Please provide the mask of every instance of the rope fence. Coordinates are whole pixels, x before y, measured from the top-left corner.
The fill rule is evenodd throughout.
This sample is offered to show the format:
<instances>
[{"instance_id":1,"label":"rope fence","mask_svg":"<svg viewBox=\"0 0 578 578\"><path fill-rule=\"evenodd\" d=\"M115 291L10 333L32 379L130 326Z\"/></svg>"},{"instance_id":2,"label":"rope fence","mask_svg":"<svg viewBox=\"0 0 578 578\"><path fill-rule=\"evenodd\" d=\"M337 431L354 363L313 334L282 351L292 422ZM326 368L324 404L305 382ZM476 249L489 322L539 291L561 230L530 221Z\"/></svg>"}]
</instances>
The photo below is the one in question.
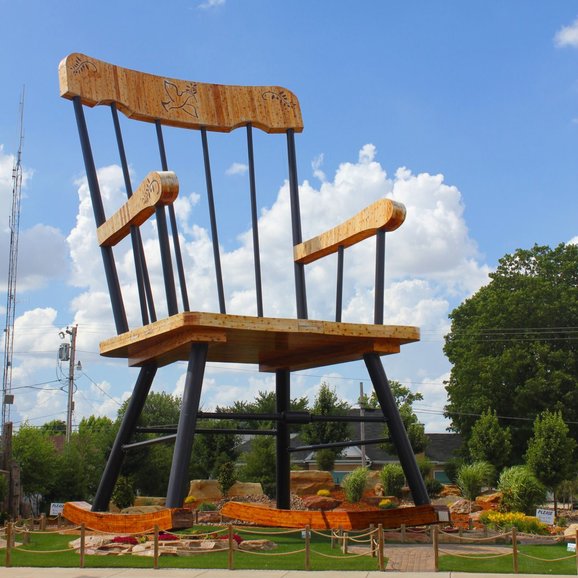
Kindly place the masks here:
<instances>
[{"instance_id":1,"label":"rope fence","mask_svg":"<svg viewBox=\"0 0 578 578\"><path fill-rule=\"evenodd\" d=\"M445 534L435 525L432 530L432 540L434 551L434 561L435 571L439 572L439 555L442 554L464 559L479 560L479 561L512 556L513 573L519 574L519 558L522 557L537 561L552 563L575 559L576 563L576 572L578 575L578 546L576 552L570 555L556 558L544 558L531 555L520 551L518 544L519 538L535 538L535 535L526 533L518 533L516 528L513 526L510 532L506 532L485 538L473 538L461 536L453 536L460 541L469 542L475 541L479 543L503 537L509 537L511 542L511 551L500 553L468 554L460 553L441 548L439 545L439 538L440 534ZM578 530L574 537L575 544L578 544ZM551 538L553 541L557 540L556 536Z\"/></svg>"},{"instance_id":2,"label":"rope fence","mask_svg":"<svg viewBox=\"0 0 578 578\"><path fill-rule=\"evenodd\" d=\"M213 542L212 549L206 549L202 546L193 550L194 554L204 554L227 553L227 568L231 570L235 568L235 556L245 554L264 557L268 556L279 557L303 555L305 570L311 570L311 556L328 559L352 559L366 557L377 558L377 568L381 571L385 571L385 543L384 534L392 529L384 530L381 524L376 528L372 526L368 530L352 531L345 531L341 528L324 531L314 530L309 527L278 530L260 530L230 524L223 528L199 534L170 533L180 540L188 542L187 547L194 543ZM439 571L439 555L476 560L488 560L511 556L513 572L519 573L519 557L542 562L555 563L575 559L578 574L578 552L556 558L543 558L519 551L519 539L533 539L535 535L518 533L514 527L509 531L485 537L456 536L456 534L445 532L437 526L428 527L433 548L435 572ZM80 531L80 545L51 550L30 549L31 536L55 534L59 530L32 531L26 526L11 522L0 529L0 536L4 535L6 539L5 566L11 567L13 552L46 555L77 551L80 555L80 568L84 568L87 549L86 531L90 529L85 526L66 526L66 532ZM251 535L263 536L267 539L298 534L304 539L304 545L288 551L276 552L266 552L246 549L236 543L240 538L235 532ZM451 536L452 541L485 543L502 539L512 548L503 552L464 553L440 547L440 537ZM163 540L161 530L156 526L145 532L118 534L127 537L133 537L152 544L153 554L153 568L159 568L159 561L161 554L161 546L169 545L175 539ZM331 549L339 548L339 554L332 554L320 550L311 544L312 535L318 537L317 543L321 545L319 538L330 542ZM15 540L17 534L22 537L23 545L16 545ZM90 531L95 535L112 533ZM222 543L217 548L214 541ZM574 540L578 541L578 531ZM350 553L350 547L356 549Z\"/></svg>"}]
</instances>

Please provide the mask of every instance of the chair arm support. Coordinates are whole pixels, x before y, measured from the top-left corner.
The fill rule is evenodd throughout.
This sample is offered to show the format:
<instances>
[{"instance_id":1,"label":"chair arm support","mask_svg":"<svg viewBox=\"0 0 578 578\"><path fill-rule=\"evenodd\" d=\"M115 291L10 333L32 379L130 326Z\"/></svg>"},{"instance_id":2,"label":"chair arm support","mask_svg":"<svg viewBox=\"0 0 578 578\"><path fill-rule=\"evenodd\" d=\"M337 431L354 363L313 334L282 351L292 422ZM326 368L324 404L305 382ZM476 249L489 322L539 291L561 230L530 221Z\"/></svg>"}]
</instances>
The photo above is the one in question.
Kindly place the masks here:
<instances>
[{"instance_id":1,"label":"chair arm support","mask_svg":"<svg viewBox=\"0 0 578 578\"><path fill-rule=\"evenodd\" d=\"M100 246L114 246L129 234L131 226L138 226L145 222L155 211L156 206L160 204L167 205L172 203L177 197L179 189L178 179L173 171L153 171L148 174L134 193L123 206L97 229L97 235Z\"/></svg>"},{"instance_id":2,"label":"chair arm support","mask_svg":"<svg viewBox=\"0 0 578 578\"><path fill-rule=\"evenodd\" d=\"M379 230L392 231L398 228L405 221L406 210L403 204L387 199L380 199L362 210L353 217L331 229L294 247L294 262L308 264L320 258L338 251L339 246L348 247L374 235Z\"/></svg>"}]
</instances>

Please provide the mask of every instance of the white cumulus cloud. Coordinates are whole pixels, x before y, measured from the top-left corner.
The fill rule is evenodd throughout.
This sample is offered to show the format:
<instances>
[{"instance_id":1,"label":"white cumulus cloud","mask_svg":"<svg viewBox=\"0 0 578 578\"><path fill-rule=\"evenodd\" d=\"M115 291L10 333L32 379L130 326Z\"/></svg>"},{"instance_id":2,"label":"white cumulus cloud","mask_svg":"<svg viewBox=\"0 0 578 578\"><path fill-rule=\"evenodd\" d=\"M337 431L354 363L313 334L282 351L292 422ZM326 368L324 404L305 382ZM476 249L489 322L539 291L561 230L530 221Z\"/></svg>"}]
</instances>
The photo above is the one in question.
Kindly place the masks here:
<instances>
[{"instance_id":1,"label":"white cumulus cloud","mask_svg":"<svg viewBox=\"0 0 578 578\"><path fill-rule=\"evenodd\" d=\"M570 46L578 48L578 17L573 23L567 26L563 26L555 35L554 40L555 45L559 47Z\"/></svg>"}]
</instances>

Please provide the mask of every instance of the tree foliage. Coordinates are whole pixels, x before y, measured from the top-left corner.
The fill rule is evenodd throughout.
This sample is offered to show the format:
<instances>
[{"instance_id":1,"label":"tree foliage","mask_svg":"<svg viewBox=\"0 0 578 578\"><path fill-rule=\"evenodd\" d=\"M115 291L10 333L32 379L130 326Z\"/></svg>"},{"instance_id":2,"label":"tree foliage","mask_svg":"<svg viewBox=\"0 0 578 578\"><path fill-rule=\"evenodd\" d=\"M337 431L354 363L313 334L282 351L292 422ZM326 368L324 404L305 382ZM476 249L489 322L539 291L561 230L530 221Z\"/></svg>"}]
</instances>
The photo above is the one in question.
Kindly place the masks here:
<instances>
[{"instance_id":1,"label":"tree foliage","mask_svg":"<svg viewBox=\"0 0 578 578\"><path fill-rule=\"evenodd\" d=\"M575 474L576 470L574 455L576 444L575 440L569 437L569 430L562 417L561 412L552 412L546 411L537 417L534 423L533 436L530 440L526 454L526 463L538 479L550 490L555 490L556 486L564 480L569 479Z\"/></svg>"},{"instance_id":2,"label":"tree foliage","mask_svg":"<svg viewBox=\"0 0 578 578\"><path fill-rule=\"evenodd\" d=\"M465 464L460 467L457 477L457 483L464 497L471 501L475 499L480 493L483 487L491 482L494 475L494 470L491 464L487 462L480 461L469 464Z\"/></svg>"},{"instance_id":3,"label":"tree foliage","mask_svg":"<svg viewBox=\"0 0 578 578\"><path fill-rule=\"evenodd\" d=\"M474 424L468 444L468 448L470 456L473 461L483 461L491 463L496 471L500 472L505 466L510 465L511 446L511 433L508 427L503 428L500 424L495 410L488 410L483 412L479 419Z\"/></svg>"},{"instance_id":4,"label":"tree foliage","mask_svg":"<svg viewBox=\"0 0 578 578\"><path fill-rule=\"evenodd\" d=\"M527 418L547 409L561 412L566 421L578 422L578 352L574 340L574 328L578 326L578 246L562 244L553 249L537 245L527 251L521 249L500 259L498 269L490 275L492 281L450 313L452 323L450 332L446 337L445 352L452 365L451 375L446 387L449 401L445 411L452 421L452 428L460 433L469 441L476 418L488 409L497 411L499 415ZM531 425L521 420L512 431L513 461L520 461L531 433ZM575 440L578 436L578 428L573 424L570 433Z\"/></svg>"},{"instance_id":5,"label":"tree foliage","mask_svg":"<svg viewBox=\"0 0 578 578\"><path fill-rule=\"evenodd\" d=\"M350 428L348 423L344 422L332 422L319 421L309 423L303 427L301 436L304 442L311 445L322 444L346 441L350 438ZM312 415L327 416L331 416L346 415L350 408L349 403L339 398L334 389L325 383L322 383L314 400L312 411ZM329 448L328 451L333 452L335 457L339 455L341 451Z\"/></svg>"}]
</instances>

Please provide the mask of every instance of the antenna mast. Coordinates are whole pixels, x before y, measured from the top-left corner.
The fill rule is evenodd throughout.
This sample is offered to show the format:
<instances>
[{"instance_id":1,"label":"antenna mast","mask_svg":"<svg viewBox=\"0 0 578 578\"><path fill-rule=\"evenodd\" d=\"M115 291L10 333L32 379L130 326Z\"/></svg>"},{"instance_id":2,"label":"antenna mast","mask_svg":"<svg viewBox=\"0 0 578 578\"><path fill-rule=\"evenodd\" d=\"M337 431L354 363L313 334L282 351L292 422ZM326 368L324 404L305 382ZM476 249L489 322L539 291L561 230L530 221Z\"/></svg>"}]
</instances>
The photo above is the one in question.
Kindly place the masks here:
<instances>
[{"instance_id":1,"label":"antenna mast","mask_svg":"<svg viewBox=\"0 0 578 578\"><path fill-rule=\"evenodd\" d=\"M12 175L13 184L12 197L12 206L9 224L10 232L10 239L8 281L6 309L6 318L4 348L4 362L2 388L2 435L4 435L4 426L10 419L10 406L13 402L12 387L12 366L14 335L14 328L16 301L16 291L20 211L21 199L22 170L21 161L24 136L23 122L24 114L24 96L25 92L23 86L20 104L20 128L19 147Z\"/></svg>"}]
</instances>

